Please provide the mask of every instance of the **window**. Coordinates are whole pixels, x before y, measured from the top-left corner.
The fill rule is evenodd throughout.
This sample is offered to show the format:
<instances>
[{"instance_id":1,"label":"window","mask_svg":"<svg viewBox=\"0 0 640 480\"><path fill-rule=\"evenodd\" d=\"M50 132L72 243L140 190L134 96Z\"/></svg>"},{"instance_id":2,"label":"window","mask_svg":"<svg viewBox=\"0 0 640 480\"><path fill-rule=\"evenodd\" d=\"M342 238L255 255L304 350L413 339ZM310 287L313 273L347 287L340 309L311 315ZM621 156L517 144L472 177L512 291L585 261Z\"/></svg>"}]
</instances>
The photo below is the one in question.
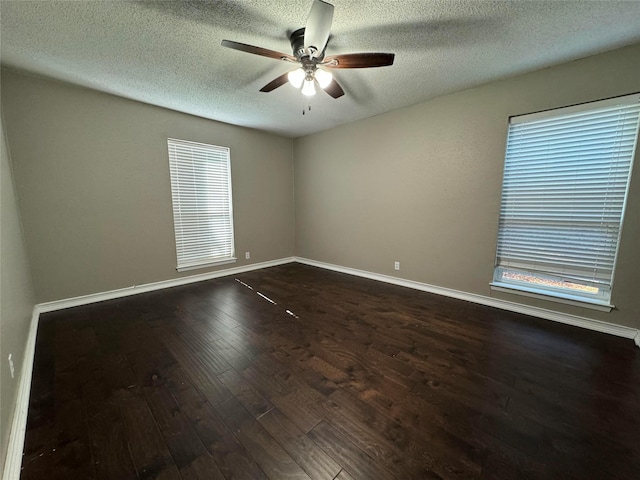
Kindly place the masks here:
<instances>
[{"instance_id":1,"label":"window","mask_svg":"<svg viewBox=\"0 0 640 480\"><path fill-rule=\"evenodd\" d=\"M503 181L496 265L493 285L575 301L604 305L609 303L631 169L638 136L638 120L640 112L640 94L512 118L509 125Z\"/></svg>"},{"instance_id":2,"label":"window","mask_svg":"<svg viewBox=\"0 0 640 480\"><path fill-rule=\"evenodd\" d=\"M168 142L177 260L177 270L181 271L221 264L235 261L231 185L230 159L229 148L168 138Z\"/></svg>"}]
</instances>

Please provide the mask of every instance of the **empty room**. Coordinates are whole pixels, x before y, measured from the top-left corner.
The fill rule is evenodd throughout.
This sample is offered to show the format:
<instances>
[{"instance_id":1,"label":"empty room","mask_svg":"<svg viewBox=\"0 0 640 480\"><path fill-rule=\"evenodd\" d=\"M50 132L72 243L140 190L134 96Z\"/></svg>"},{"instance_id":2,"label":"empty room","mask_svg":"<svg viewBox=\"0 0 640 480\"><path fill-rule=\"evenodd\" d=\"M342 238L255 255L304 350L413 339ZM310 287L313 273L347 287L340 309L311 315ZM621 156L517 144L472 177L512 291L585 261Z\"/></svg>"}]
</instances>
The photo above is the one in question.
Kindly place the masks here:
<instances>
[{"instance_id":1,"label":"empty room","mask_svg":"<svg viewBox=\"0 0 640 480\"><path fill-rule=\"evenodd\" d=\"M1 93L0 466L3 480L254 479L372 480L379 479L632 479L640 467L640 1L480 0L342 0L26 1L0 0Z\"/></svg>"}]
</instances>

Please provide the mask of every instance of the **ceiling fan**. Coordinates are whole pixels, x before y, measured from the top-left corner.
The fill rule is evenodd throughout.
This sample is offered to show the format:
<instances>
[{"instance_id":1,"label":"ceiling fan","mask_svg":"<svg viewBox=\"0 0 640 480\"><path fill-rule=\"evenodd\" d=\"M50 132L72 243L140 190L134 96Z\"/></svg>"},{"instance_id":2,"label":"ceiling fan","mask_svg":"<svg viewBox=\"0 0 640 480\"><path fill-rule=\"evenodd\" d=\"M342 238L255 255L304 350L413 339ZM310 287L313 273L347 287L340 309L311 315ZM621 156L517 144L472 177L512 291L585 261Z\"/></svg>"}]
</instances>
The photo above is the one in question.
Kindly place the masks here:
<instances>
[{"instance_id":1,"label":"ceiling fan","mask_svg":"<svg viewBox=\"0 0 640 480\"><path fill-rule=\"evenodd\" d=\"M298 65L298 68L274 79L262 88L260 92L270 92L288 82L297 88L301 88L302 94L309 96L315 95L316 91L315 87L316 83L333 98L338 98L344 95L344 91L328 69L345 68L364 68L388 66L392 65L394 60L394 53L359 53L329 56L325 56L325 51L329 38L333 16L334 6L321 0L314 0L307 21L306 26L295 31L290 36L290 41L293 51L293 55L282 53L267 49L228 40L222 40L222 46Z\"/></svg>"}]
</instances>

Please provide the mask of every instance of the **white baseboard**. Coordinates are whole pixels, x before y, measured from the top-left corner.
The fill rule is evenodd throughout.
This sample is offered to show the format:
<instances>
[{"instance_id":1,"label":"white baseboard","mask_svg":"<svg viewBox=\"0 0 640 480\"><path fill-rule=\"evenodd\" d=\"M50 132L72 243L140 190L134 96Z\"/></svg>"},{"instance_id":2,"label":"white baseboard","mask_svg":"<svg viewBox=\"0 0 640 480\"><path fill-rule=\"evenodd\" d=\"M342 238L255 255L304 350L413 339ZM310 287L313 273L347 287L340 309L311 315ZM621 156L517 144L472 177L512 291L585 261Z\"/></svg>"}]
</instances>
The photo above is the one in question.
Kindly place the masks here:
<instances>
[{"instance_id":1,"label":"white baseboard","mask_svg":"<svg viewBox=\"0 0 640 480\"><path fill-rule=\"evenodd\" d=\"M26 428L35 351L36 338L40 312L38 306L34 306L31 321L24 353L18 386L18 391L15 408L12 421L6 458L2 478L4 480L18 480L20 476Z\"/></svg>"},{"instance_id":2,"label":"white baseboard","mask_svg":"<svg viewBox=\"0 0 640 480\"><path fill-rule=\"evenodd\" d=\"M38 307L41 313L49 312L93 303L120 298L152 291L174 287L241 273L294 262L294 257L289 257L280 259L210 272L151 283L139 285L103 292L59 300L39 304Z\"/></svg>"},{"instance_id":3,"label":"white baseboard","mask_svg":"<svg viewBox=\"0 0 640 480\"><path fill-rule=\"evenodd\" d=\"M555 311L521 304L485 296L427 284L381 274L335 265L299 257L295 257L296 262L308 265L397 285L480 304L505 310L520 313L600 332L631 339L640 347L640 330L633 328Z\"/></svg>"}]
</instances>

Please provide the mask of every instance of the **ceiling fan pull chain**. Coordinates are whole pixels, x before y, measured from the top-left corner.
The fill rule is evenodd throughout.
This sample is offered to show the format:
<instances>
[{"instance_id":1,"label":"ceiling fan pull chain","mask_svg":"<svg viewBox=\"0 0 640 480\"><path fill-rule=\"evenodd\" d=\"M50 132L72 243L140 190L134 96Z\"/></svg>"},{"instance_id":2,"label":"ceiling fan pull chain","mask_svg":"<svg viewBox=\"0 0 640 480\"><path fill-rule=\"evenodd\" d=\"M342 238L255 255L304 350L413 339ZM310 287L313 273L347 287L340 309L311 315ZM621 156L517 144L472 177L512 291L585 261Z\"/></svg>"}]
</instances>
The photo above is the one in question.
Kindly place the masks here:
<instances>
[{"instance_id":1,"label":"ceiling fan pull chain","mask_svg":"<svg viewBox=\"0 0 640 480\"><path fill-rule=\"evenodd\" d=\"M307 109L305 109L304 102L304 97L303 100L303 104L302 111L302 115L306 115L306 110L311 111L311 105L309 102Z\"/></svg>"}]
</instances>

